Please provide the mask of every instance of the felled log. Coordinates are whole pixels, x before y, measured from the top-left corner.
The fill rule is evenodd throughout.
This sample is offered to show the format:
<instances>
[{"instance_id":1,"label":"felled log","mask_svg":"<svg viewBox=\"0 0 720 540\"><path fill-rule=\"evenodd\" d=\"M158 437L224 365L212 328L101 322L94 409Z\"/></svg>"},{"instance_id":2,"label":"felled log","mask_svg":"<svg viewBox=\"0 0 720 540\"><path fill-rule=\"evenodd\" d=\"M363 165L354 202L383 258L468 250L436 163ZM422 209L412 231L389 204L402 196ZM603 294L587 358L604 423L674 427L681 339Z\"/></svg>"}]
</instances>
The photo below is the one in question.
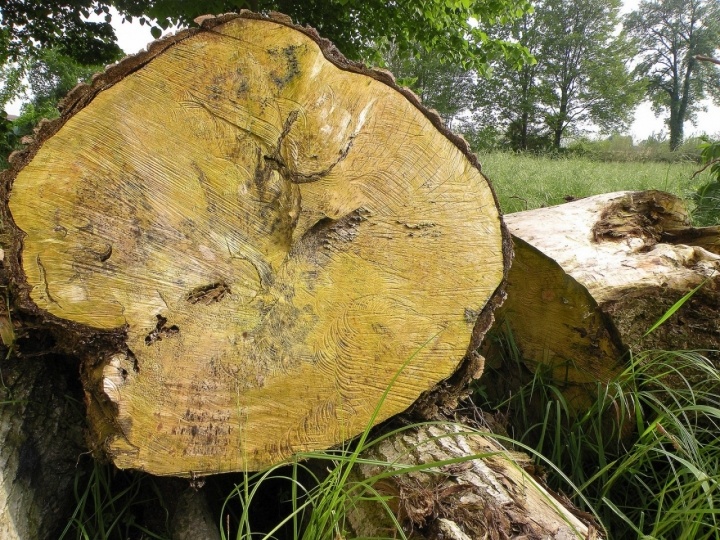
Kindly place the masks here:
<instances>
[{"instance_id":1,"label":"felled log","mask_svg":"<svg viewBox=\"0 0 720 540\"><path fill-rule=\"evenodd\" d=\"M497 314L496 332L508 331L526 365L532 371L542 368L564 391L567 398L581 409L597 395L596 384L609 382L627 366L628 354L648 350L705 350L708 357L720 369L720 286L720 227L692 228L685 204L675 196L658 191L614 193L590 197L561 205L508 215L504 218L513 236L516 256L508 278L508 300ZM698 290L676 314L668 319L656 332L646 333L679 299L702 284ZM498 350L488 342L485 346L488 363L498 363ZM503 377L498 376L497 384L504 384Z\"/></svg>"},{"instance_id":2,"label":"felled log","mask_svg":"<svg viewBox=\"0 0 720 540\"><path fill-rule=\"evenodd\" d=\"M526 455L509 451L496 441L473 430L454 424L429 424L396 433L371 447L363 456L366 461L356 466L349 487L380 477L373 485L374 495L358 488L349 513L349 524L355 535L363 538L392 537L399 523L411 539L428 538L454 540L485 538L495 540L514 538L593 539L601 537L596 524L589 514L579 511L547 490L531 473L535 467ZM387 497L387 508L377 501L378 496Z\"/></svg>"},{"instance_id":3,"label":"felled log","mask_svg":"<svg viewBox=\"0 0 720 540\"><path fill-rule=\"evenodd\" d=\"M187 475L266 468L298 451L330 447L420 401L422 408L453 400L479 368L471 354L492 322L511 248L493 193L465 142L446 131L437 116L423 108L412 94L397 87L389 75L348 62L325 40L283 18L246 13L206 19L199 29L185 31L110 69L67 97L61 118L42 127L34 144L11 160L12 168L3 178L5 249L15 305L54 332L57 348L80 357L93 447L106 453L120 468L135 468L162 475ZM377 417L372 414L389 384L392 388Z\"/></svg>"}]
</instances>

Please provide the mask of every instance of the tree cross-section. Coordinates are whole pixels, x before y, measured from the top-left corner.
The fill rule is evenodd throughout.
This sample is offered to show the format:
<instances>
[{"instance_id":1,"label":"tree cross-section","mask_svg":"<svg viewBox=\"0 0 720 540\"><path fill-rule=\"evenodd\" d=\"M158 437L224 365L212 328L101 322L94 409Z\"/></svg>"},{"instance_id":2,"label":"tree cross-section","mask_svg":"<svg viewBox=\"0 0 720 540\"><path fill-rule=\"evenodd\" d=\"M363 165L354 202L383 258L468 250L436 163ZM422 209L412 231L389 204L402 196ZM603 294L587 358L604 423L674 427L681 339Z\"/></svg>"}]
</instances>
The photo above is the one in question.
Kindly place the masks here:
<instances>
[{"instance_id":1,"label":"tree cross-section","mask_svg":"<svg viewBox=\"0 0 720 540\"><path fill-rule=\"evenodd\" d=\"M4 185L9 198L6 228L14 222L5 248L19 305L52 323L60 346L81 355L92 437L120 467L140 468L156 474L186 474L259 469L288 458L295 451L329 447L360 433L374 417L376 423L408 408L418 397L458 371L490 325L510 251L493 192L463 140L453 137L410 93L397 87L389 75L350 63L311 30L295 27L288 20L246 13L205 20L201 27L155 44L148 52L127 60L70 94L62 118L41 128L35 144L14 159ZM391 382L392 387L376 418L374 412Z\"/></svg>"}]
</instances>

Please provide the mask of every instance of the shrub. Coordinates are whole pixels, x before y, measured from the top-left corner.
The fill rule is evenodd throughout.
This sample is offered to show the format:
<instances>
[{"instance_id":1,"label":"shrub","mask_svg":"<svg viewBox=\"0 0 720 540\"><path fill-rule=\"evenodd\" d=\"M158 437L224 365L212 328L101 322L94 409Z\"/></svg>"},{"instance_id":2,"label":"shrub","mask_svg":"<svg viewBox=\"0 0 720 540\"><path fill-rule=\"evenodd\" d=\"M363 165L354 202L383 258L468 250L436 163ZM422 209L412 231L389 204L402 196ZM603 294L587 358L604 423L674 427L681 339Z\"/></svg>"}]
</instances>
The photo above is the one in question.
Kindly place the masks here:
<instances>
[{"instance_id":1,"label":"shrub","mask_svg":"<svg viewBox=\"0 0 720 540\"><path fill-rule=\"evenodd\" d=\"M699 144L702 168L695 173L693 177L709 168L710 174L710 180L699 187L691 198L695 205L693 213L693 220L698 225L716 225L720 224L720 140L712 142L706 138Z\"/></svg>"}]
</instances>

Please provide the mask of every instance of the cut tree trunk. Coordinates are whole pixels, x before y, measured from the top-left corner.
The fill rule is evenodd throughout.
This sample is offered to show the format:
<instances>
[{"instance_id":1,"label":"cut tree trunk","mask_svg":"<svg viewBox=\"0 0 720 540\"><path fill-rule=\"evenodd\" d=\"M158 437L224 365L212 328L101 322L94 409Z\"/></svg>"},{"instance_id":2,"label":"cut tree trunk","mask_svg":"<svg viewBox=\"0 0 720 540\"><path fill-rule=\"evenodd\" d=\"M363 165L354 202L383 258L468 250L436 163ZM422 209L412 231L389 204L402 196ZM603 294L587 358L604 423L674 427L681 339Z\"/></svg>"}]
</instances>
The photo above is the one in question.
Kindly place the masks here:
<instances>
[{"instance_id":1,"label":"cut tree trunk","mask_svg":"<svg viewBox=\"0 0 720 540\"><path fill-rule=\"evenodd\" d=\"M720 227L692 228L684 202L671 194L655 191L614 193L590 197L561 205L507 215L505 220L513 236L515 257L508 279L508 300L497 313L494 333L509 331L521 357L533 373L540 365L564 391L576 408L583 409L597 396L596 382L607 383L627 366L627 353L649 350L704 350L716 367L720 366ZM656 331L645 334L682 296L703 284L682 308ZM488 364L497 368L500 356L497 346L488 339L483 348ZM497 377L487 373L495 389L513 384L504 365Z\"/></svg>"},{"instance_id":2,"label":"cut tree trunk","mask_svg":"<svg viewBox=\"0 0 720 540\"><path fill-rule=\"evenodd\" d=\"M349 486L380 477L373 485L375 497L360 490L348 516L350 526L356 536L364 538L393 537L396 518L412 539L428 538L450 540L486 539L497 540L514 538L595 539L599 537L595 522L589 514L574 509L567 499L552 494L530 473L536 468L526 455L509 451L492 438L454 424L429 424L402 431L382 440L362 456L368 461L355 467ZM376 501L377 495L387 497L387 508Z\"/></svg>"},{"instance_id":3,"label":"cut tree trunk","mask_svg":"<svg viewBox=\"0 0 720 540\"><path fill-rule=\"evenodd\" d=\"M502 286L511 250L494 194L465 142L446 131L437 116L424 109L412 94L397 87L389 75L347 62L327 41L277 15L272 19L247 13L205 19L199 29L184 31L115 66L67 97L61 118L41 126L34 144L11 159L11 170L4 174L4 245L15 305L53 330L58 348L81 359L93 448L103 450L120 468L135 468L161 475L187 475L260 469L287 459L292 453L333 446L361 432L373 418L377 423L419 402L422 409L454 400L478 370L478 360L471 355L492 323L492 313L502 298ZM390 391L377 416L373 414L389 384Z\"/></svg>"}]
</instances>

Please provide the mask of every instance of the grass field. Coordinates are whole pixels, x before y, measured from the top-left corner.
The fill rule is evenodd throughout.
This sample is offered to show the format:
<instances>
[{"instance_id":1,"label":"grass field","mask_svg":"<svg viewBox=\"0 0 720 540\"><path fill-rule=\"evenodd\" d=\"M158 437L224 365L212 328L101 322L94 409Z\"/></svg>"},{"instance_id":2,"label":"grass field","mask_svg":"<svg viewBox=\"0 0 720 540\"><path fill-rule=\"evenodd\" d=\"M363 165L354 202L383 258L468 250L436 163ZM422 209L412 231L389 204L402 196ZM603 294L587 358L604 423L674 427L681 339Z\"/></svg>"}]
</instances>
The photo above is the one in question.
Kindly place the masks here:
<instances>
[{"instance_id":1,"label":"grass field","mask_svg":"<svg viewBox=\"0 0 720 540\"><path fill-rule=\"evenodd\" d=\"M563 203L566 196L578 198L597 194L617 191L659 189L686 198L710 178L707 172L692 178L693 173L700 167L696 162L667 163L657 162L602 162L580 157L558 157L525 155L499 152L478 154L484 172L490 179L497 193L503 213L510 213Z\"/></svg>"}]
</instances>

